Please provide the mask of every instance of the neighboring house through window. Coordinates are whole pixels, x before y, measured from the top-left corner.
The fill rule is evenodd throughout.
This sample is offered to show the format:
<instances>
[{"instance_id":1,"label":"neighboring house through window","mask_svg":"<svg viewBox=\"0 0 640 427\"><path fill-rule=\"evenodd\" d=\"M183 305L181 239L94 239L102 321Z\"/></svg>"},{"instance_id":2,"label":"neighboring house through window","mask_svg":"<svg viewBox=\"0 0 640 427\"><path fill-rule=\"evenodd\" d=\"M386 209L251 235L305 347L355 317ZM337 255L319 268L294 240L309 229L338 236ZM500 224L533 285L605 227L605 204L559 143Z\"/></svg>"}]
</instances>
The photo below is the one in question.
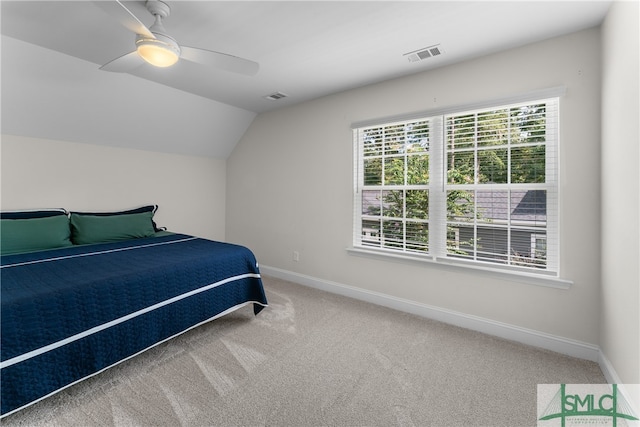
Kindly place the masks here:
<instances>
[{"instance_id":1,"label":"neighboring house through window","mask_svg":"<svg viewBox=\"0 0 640 427\"><path fill-rule=\"evenodd\" d=\"M406 255L441 262L521 270L542 274L558 275L558 98L548 98L486 108L430 114L405 120L395 120L384 123L354 127L354 247L386 254Z\"/></svg>"}]
</instances>

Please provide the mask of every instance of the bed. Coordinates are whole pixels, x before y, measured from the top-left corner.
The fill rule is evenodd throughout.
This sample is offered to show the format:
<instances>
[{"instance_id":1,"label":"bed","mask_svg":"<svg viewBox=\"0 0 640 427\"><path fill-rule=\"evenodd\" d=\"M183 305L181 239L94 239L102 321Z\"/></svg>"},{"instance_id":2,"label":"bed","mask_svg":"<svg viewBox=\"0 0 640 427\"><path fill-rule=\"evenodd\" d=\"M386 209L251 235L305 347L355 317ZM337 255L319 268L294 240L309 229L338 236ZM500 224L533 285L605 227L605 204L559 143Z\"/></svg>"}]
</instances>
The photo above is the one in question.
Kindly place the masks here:
<instances>
[{"instance_id":1,"label":"bed","mask_svg":"<svg viewBox=\"0 0 640 427\"><path fill-rule=\"evenodd\" d=\"M252 303L257 315L267 303L258 266L253 253L246 247L180 234L158 231L154 224L146 236L118 238L107 242L75 243L82 240L73 227L73 213L68 215L69 241L52 248L4 253L1 258L1 372L1 417L6 416L121 362L186 331ZM3 244L12 232L3 216ZM105 233L104 218L99 221L98 234ZM100 215L89 215L92 221ZM30 230L39 228L32 223Z\"/></svg>"}]
</instances>

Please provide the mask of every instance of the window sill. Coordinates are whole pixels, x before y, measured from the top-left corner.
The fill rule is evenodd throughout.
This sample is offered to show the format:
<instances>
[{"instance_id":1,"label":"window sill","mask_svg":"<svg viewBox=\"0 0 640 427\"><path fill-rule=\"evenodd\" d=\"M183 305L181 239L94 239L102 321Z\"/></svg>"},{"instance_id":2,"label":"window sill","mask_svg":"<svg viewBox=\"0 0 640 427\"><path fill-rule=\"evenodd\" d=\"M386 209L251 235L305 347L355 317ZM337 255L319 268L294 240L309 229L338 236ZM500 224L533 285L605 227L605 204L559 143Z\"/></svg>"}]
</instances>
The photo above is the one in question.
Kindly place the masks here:
<instances>
[{"instance_id":1,"label":"window sill","mask_svg":"<svg viewBox=\"0 0 640 427\"><path fill-rule=\"evenodd\" d=\"M449 259L437 258L430 256L426 256L396 253L389 251L359 247L348 247L347 252L352 255L374 258L386 261L394 261L433 266L459 272L467 271L490 277L533 285L549 287L557 289L570 289L573 281L552 276L518 271L513 271L478 265L474 265Z\"/></svg>"}]
</instances>

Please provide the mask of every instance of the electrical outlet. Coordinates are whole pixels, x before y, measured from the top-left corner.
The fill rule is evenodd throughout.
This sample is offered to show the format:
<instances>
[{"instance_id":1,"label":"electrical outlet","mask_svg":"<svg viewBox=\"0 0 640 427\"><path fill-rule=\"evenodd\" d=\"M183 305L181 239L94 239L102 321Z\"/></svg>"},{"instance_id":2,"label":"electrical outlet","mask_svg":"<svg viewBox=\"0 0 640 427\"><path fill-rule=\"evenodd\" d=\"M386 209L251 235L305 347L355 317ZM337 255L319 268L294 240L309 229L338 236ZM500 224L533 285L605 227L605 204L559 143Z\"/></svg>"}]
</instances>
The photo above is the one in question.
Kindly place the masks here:
<instances>
[{"instance_id":1,"label":"electrical outlet","mask_svg":"<svg viewBox=\"0 0 640 427\"><path fill-rule=\"evenodd\" d=\"M300 259L300 255L298 251L294 251L293 254L293 261L298 262Z\"/></svg>"}]
</instances>

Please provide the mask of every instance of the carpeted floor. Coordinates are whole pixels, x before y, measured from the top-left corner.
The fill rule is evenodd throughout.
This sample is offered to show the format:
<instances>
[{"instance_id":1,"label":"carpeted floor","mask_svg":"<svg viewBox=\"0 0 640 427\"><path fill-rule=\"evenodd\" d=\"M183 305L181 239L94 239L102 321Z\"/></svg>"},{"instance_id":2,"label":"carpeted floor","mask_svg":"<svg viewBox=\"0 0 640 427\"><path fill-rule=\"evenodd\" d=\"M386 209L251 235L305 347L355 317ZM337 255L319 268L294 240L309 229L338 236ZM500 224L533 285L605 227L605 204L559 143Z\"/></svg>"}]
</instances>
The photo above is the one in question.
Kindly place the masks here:
<instances>
[{"instance_id":1,"label":"carpeted floor","mask_svg":"<svg viewBox=\"0 0 640 427\"><path fill-rule=\"evenodd\" d=\"M605 379L596 363L572 358L279 280L267 277L264 281L270 306L254 317L250 306L196 329L122 364L2 420L2 425L55 426L437 426L536 426L536 385L540 383L604 383Z\"/></svg>"}]
</instances>

